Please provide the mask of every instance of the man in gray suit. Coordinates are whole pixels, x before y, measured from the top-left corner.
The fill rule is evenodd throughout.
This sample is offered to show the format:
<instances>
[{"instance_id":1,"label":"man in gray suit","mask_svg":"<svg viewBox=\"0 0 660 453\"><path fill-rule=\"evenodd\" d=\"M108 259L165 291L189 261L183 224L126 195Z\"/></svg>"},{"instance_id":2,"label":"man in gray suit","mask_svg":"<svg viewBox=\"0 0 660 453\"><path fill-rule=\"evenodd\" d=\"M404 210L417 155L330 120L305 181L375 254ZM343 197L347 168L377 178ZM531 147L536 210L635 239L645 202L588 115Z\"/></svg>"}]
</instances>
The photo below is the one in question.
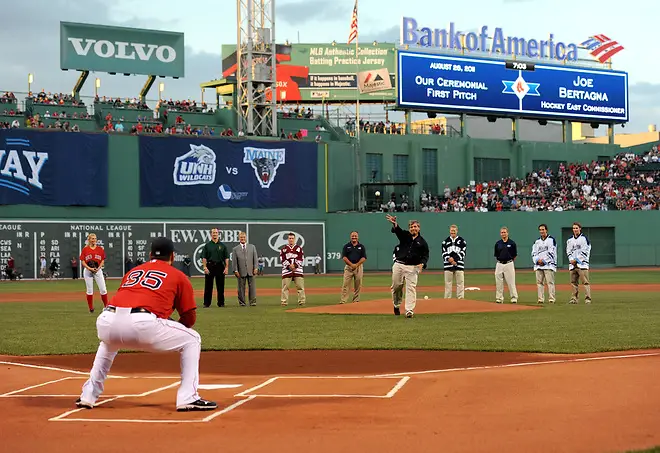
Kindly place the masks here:
<instances>
[{"instance_id":1,"label":"man in gray suit","mask_svg":"<svg viewBox=\"0 0 660 453\"><path fill-rule=\"evenodd\" d=\"M246 306L245 297L245 285L247 281L249 292L249 304L256 307L256 288L254 279L258 269L258 256L256 248L254 245L246 243L246 232L240 232L239 237L239 244L232 250L232 270L237 278L238 286L238 298L240 306Z\"/></svg>"}]
</instances>

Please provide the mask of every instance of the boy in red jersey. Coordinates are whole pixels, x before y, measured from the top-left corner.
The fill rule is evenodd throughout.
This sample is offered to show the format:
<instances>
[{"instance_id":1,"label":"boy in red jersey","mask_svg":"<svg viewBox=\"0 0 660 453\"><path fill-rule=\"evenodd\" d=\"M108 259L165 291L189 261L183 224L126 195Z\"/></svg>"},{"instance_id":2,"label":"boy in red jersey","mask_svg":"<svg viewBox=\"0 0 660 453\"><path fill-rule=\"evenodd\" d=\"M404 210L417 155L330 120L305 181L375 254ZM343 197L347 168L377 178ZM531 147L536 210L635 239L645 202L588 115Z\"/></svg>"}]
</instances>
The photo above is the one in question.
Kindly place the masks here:
<instances>
[{"instance_id":1,"label":"boy in red jersey","mask_svg":"<svg viewBox=\"0 0 660 453\"><path fill-rule=\"evenodd\" d=\"M286 306L288 302L289 292L289 284L293 281L297 290L298 298L298 305L305 305L306 298L305 294L303 269L304 257L304 252L301 246L296 245L295 233L288 233L288 244L280 250L280 258L282 266L282 280L281 305Z\"/></svg>"},{"instance_id":2,"label":"boy in red jersey","mask_svg":"<svg viewBox=\"0 0 660 453\"><path fill-rule=\"evenodd\" d=\"M94 233L90 233L87 238L87 244L82 250L79 259L83 267L83 275L86 287L86 295L88 306L90 313L94 312L93 296L94 292L94 281L96 281L104 307L107 306L108 300L106 285L102 269L106 258L105 252L103 247L97 245L97 238Z\"/></svg>"},{"instance_id":3,"label":"boy in red jersey","mask_svg":"<svg viewBox=\"0 0 660 453\"><path fill-rule=\"evenodd\" d=\"M199 363L201 351L201 337L192 327L196 320L196 304L191 283L181 271L172 266L174 259L174 244L168 237L158 237L151 244L151 260L130 270L124 277L117 293L97 319L97 330L100 343L89 378L83 386L81 395L75 404L81 408L91 409L103 392L105 380L119 349L134 349L152 352L181 351L181 383L177 394L176 411L204 411L217 409L216 403L202 399L198 394L199 376ZM179 321L169 319L175 309L179 315Z\"/></svg>"}]
</instances>

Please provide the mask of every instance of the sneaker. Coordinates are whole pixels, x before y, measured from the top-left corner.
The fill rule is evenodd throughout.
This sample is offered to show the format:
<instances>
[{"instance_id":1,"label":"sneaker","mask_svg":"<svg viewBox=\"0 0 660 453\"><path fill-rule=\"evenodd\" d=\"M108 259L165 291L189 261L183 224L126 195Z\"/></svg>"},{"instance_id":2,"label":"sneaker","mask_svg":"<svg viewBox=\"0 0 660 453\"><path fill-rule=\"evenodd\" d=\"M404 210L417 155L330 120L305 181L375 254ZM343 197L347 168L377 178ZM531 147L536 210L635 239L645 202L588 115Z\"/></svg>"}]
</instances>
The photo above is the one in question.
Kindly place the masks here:
<instances>
[{"instance_id":1,"label":"sneaker","mask_svg":"<svg viewBox=\"0 0 660 453\"><path fill-rule=\"evenodd\" d=\"M287 306L288 305L287 302L281 302L281 306Z\"/></svg>"},{"instance_id":2,"label":"sneaker","mask_svg":"<svg viewBox=\"0 0 660 453\"><path fill-rule=\"evenodd\" d=\"M182 406L178 406L177 409L178 412L193 411L208 411L217 409L217 403L209 401L202 399L193 402Z\"/></svg>"},{"instance_id":3,"label":"sneaker","mask_svg":"<svg viewBox=\"0 0 660 453\"><path fill-rule=\"evenodd\" d=\"M394 315L395 315L399 316L400 314L400 308L398 307L394 307Z\"/></svg>"},{"instance_id":4,"label":"sneaker","mask_svg":"<svg viewBox=\"0 0 660 453\"><path fill-rule=\"evenodd\" d=\"M407 311L405 315L407 319L408 318L413 318L414 314L412 311Z\"/></svg>"},{"instance_id":5,"label":"sneaker","mask_svg":"<svg viewBox=\"0 0 660 453\"><path fill-rule=\"evenodd\" d=\"M300 306L304 306L305 304L304 300L303 302L299 302L298 305Z\"/></svg>"},{"instance_id":6,"label":"sneaker","mask_svg":"<svg viewBox=\"0 0 660 453\"><path fill-rule=\"evenodd\" d=\"M78 398L75 403L78 408L91 409L93 408L93 405L90 403L84 402L79 398Z\"/></svg>"},{"instance_id":7,"label":"sneaker","mask_svg":"<svg viewBox=\"0 0 660 453\"><path fill-rule=\"evenodd\" d=\"M95 309L93 308L89 309L90 314L91 313L94 313Z\"/></svg>"}]
</instances>

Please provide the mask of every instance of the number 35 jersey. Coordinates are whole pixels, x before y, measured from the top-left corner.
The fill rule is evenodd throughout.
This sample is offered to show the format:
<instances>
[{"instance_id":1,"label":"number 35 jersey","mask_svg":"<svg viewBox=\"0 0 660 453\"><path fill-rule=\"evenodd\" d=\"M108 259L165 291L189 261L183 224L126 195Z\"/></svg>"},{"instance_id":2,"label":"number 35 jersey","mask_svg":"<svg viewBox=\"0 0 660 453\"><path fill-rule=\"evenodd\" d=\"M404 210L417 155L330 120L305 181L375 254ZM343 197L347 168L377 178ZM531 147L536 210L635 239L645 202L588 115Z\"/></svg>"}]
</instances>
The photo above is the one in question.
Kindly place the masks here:
<instances>
[{"instance_id":1,"label":"number 35 jersey","mask_svg":"<svg viewBox=\"0 0 660 453\"><path fill-rule=\"evenodd\" d=\"M196 305L192 285L184 273L162 260L151 260L130 270L123 278L118 291L108 304L116 307L139 308L144 308L160 318L165 319L169 318L175 310L180 314L196 309Z\"/></svg>"}]
</instances>

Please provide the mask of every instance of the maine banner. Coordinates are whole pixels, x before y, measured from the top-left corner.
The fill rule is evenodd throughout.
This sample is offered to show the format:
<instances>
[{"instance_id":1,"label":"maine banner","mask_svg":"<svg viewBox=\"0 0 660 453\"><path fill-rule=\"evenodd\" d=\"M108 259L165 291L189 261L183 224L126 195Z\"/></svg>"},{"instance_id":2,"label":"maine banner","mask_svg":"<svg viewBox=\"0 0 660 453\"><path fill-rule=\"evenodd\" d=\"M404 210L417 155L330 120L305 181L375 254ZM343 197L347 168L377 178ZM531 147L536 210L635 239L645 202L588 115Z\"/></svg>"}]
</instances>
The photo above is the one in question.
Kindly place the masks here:
<instances>
[{"instance_id":1,"label":"maine banner","mask_svg":"<svg viewBox=\"0 0 660 453\"><path fill-rule=\"evenodd\" d=\"M108 136L104 134L94 134L16 129L0 130L0 205L13 205L22 204L60 206L106 206L108 202Z\"/></svg>"},{"instance_id":2,"label":"maine banner","mask_svg":"<svg viewBox=\"0 0 660 453\"><path fill-rule=\"evenodd\" d=\"M317 208L317 162L318 144L311 142L279 141L260 141L241 139L186 137L160 137L140 136L140 206L145 207L188 206L248 208Z\"/></svg>"}]
</instances>

